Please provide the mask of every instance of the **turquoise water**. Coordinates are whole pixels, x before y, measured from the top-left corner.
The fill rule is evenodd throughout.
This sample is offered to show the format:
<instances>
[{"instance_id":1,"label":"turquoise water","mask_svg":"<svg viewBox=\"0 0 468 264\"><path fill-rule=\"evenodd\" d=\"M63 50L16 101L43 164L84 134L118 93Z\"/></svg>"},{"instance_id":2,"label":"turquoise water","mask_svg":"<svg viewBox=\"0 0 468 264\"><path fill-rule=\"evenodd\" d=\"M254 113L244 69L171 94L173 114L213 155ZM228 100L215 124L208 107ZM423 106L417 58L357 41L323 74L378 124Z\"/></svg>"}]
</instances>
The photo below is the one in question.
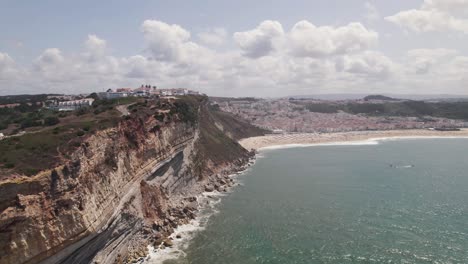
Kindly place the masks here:
<instances>
[{"instance_id":1,"label":"turquoise water","mask_svg":"<svg viewBox=\"0 0 468 264\"><path fill-rule=\"evenodd\" d=\"M416 140L384 141L377 145L321 146L273 150L265 151L254 166L242 178L243 185L238 188L218 205L219 213L211 217L205 229L197 234L185 251L187 255L177 260L164 263L194 263L198 264L221 263L229 264L272 263L468 263L468 139L425 139Z\"/></svg>"}]
</instances>

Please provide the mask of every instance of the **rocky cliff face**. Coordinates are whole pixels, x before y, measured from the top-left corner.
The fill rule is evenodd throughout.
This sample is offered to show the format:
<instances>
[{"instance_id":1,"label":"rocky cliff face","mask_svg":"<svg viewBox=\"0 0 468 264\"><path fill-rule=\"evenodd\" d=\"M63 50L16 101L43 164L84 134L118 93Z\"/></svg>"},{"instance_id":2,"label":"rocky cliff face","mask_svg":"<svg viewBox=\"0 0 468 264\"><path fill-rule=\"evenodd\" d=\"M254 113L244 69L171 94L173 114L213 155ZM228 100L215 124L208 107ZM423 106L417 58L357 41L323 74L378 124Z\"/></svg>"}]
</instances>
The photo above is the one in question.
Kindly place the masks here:
<instances>
[{"instance_id":1,"label":"rocky cliff face","mask_svg":"<svg viewBox=\"0 0 468 264\"><path fill-rule=\"evenodd\" d=\"M148 243L162 243L177 225L187 223L196 213L196 195L209 186L218 187L229 182L227 175L247 162L251 155L232 139L237 131L227 131L228 123L235 124L240 122L222 115L219 119L220 112L211 110L206 99L197 97L186 101L150 102L134 108L134 113L120 122L117 127L99 131L88 137L63 165L33 176L4 180L0 185L0 263L126 263L145 255ZM237 126L249 126L252 136L263 132L242 122Z\"/></svg>"}]
</instances>

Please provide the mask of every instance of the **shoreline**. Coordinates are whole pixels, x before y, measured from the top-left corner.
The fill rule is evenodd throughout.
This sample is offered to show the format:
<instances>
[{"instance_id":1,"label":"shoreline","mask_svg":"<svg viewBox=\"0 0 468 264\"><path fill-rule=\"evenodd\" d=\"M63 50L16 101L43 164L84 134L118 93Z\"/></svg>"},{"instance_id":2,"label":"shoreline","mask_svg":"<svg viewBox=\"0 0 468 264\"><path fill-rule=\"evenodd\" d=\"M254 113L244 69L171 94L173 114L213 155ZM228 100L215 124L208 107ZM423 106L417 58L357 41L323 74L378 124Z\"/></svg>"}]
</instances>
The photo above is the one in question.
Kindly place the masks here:
<instances>
[{"instance_id":1,"label":"shoreline","mask_svg":"<svg viewBox=\"0 0 468 264\"><path fill-rule=\"evenodd\" d=\"M284 148L302 147L326 145L373 145L378 144L378 141L396 139L450 138L468 138L468 129L462 129L459 131L439 131L420 129L412 130L395 130L373 131L356 131L348 132L326 133L311 133L289 134L272 134L263 136L246 138L239 141L242 146L248 150L254 150L258 151L271 149Z\"/></svg>"},{"instance_id":2,"label":"shoreline","mask_svg":"<svg viewBox=\"0 0 468 264\"><path fill-rule=\"evenodd\" d=\"M463 129L460 131L435 131L419 129L417 130L400 130L378 131L360 131L329 133L274 134L262 136L246 138L239 141L239 144L248 150L261 151L288 148L319 146L346 145L377 145L381 141L388 140L433 138L437 139L452 138L464 138L468 139L468 129ZM255 163L259 157L260 153L258 153L244 166L243 170L230 174L228 177L234 180L233 185L224 192L212 191L214 192L203 192L197 195L198 206L195 219L192 219L189 223L178 226L168 238L173 241L173 246L158 248L148 244L149 254L136 263L142 264L161 264L165 261L170 260L175 260L186 255L185 251L191 243L195 235L205 229L208 222L211 217L219 212L217 207L223 198L231 194L241 183L240 179Z\"/></svg>"},{"instance_id":3,"label":"shoreline","mask_svg":"<svg viewBox=\"0 0 468 264\"><path fill-rule=\"evenodd\" d=\"M149 253L145 258L142 258L136 263L141 264L161 264L168 260L176 260L186 255L186 251L195 236L201 231L205 229L211 217L219 213L218 206L226 196L229 196L237 188L242 185L240 178L248 172L258 159L256 155L249 159L248 163L242 166L242 170L229 174L228 177L233 180L232 185L230 186L226 186L226 190L222 192L215 190L210 192L205 190L196 196L198 205L196 210L195 217L187 223L178 226L174 230L167 238L172 241L173 245L165 248L162 243L157 247L151 244L147 246Z\"/></svg>"}]
</instances>

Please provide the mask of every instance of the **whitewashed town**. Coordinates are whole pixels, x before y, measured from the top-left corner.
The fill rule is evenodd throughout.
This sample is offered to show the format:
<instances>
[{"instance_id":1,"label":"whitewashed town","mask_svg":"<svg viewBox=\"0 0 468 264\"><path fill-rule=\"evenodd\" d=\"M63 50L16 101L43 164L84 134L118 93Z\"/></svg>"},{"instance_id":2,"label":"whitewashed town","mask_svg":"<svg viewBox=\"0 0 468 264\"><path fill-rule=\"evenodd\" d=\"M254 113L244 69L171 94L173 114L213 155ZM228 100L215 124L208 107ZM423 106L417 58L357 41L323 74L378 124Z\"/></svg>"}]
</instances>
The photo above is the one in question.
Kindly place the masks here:
<instances>
[{"instance_id":1,"label":"whitewashed town","mask_svg":"<svg viewBox=\"0 0 468 264\"><path fill-rule=\"evenodd\" d=\"M121 88L109 89L104 92L97 93L98 99L114 99L130 97L168 97L192 95L199 95L199 92L184 88L167 88L161 89L153 85L144 84L137 88ZM88 95L50 95L45 103L47 108L59 111L72 111L92 106L95 99L93 98L84 98Z\"/></svg>"}]
</instances>

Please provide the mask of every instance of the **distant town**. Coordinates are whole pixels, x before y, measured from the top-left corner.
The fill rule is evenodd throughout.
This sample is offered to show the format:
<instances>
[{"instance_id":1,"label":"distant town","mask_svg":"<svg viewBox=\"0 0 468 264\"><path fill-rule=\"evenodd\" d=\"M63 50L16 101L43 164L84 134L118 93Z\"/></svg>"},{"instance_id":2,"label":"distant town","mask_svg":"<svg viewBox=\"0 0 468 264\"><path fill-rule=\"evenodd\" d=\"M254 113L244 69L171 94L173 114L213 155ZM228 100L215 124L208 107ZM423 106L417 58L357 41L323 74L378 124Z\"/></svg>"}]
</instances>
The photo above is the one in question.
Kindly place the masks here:
<instances>
[{"instance_id":1,"label":"distant town","mask_svg":"<svg viewBox=\"0 0 468 264\"><path fill-rule=\"evenodd\" d=\"M433 102L402 100L378 96L369 96L365 98L354 100L325 100L285 98L281 99L231 98L212 98L213 104L217 105L221 110L232 113L240 118L247 120L259 127L278 133L324 133L377 130L417 129L454 130L461 128L468 127L468 111L464 110L468 104L464 102Z\"/></svg>"}]
</instances>

